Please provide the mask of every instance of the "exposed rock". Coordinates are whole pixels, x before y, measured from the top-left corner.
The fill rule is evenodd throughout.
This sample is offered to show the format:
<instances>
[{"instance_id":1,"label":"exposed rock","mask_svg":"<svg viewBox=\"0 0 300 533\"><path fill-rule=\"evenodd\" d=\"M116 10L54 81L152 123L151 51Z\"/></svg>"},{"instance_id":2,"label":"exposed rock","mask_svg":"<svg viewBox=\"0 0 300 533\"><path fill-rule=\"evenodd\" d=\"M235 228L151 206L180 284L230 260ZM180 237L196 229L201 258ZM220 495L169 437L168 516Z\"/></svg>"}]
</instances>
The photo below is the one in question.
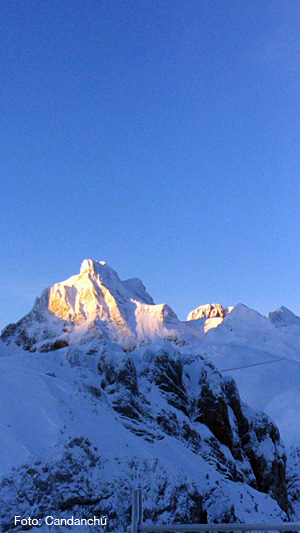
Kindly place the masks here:
<instances>
[{"instance_id":1,"label":"exposed rock","mask_svg":"<svg viewBox=\"0 0 300 533\"><path fill-rule=\"evenodd\" d=\"M98 367L102 380L102 388L108 396L114 410L121 414L127 427L146 439L160 439L164 433L177 439L197 454L207 458L215 464L217 469L225 474L229 480L246 482L262 491L272 495L284 510L288 511L285 481L285 457L278 430L266 415L255 414L241 402L235 382L231 379L224 380L221 375L212 364L199 358L186 364L178 351L168 351L161 349L156 353L146 352L138 374L133 359L126 357L110 363L103 354ZM166 402L166 407L155 412L155 405L147 397L146 390L151 391L154 383ZM198 422L207 426L216 439L203 438ZM184 374L198 374L197 387L191 385ZM234 459L228 459L220 447L220 443L228 447ZM264 451L266 445L271 446L266 457ZM134 427L129 425L126 419L135 422Z\"/></svg>"},{"instance_id":2,"label":"exposed rock","mask_svg":"<svg viewBox=\"0 0 300 533\"><path fill-rule=\"evenodd\" d=\"M203 369L199 380L199 384L201 387L201 391L197 403L197 408L196 421L206 424L218 440L227 446L232 450L233 438L228 412L228 402L223 389L222 384L218 379L217 373L213 366L214 365L207 364ZM216 381L219 381L219 382L216 388Z\"/></svg>"},{"instance_id":3,"label":"exposed rock","mask_svg":"<svg viewBox=\"0 0 300 533\"><path fill-rule=\"evenodd\" d=\"M217 304L213 303L215 304L210 304L202 305L198 307L194 310L190 312L187 318L188 321L192 320L196 320L206 318L223 318L233 310L233 307L224 308L221 304Z\"/></svg>"},{"instance_id":4,"label":"exposed rock","mask_svg":"<svg viewBox=\"0 0 300 533\"><path fill-rule=\"evenodd\" d=\"M66 339L57 339L53 342L49 342L45 343L40 346L38 351L44 353L59 350L68 346L70 345Z\"/></svg>"},{"instance_id":5,"label":"exposed rock","mask_svg":"<svg viewBox=\"0 0 300 533\"><path fill-rule=\"evenodd\" d=\"M173 360L168 353L161 350L155 358L154 365L154 382L165 395L169 403L187 415L188 415L188 399L187 394L183 380L183 365L179 358Z\"/></svg>"}]
</instances>

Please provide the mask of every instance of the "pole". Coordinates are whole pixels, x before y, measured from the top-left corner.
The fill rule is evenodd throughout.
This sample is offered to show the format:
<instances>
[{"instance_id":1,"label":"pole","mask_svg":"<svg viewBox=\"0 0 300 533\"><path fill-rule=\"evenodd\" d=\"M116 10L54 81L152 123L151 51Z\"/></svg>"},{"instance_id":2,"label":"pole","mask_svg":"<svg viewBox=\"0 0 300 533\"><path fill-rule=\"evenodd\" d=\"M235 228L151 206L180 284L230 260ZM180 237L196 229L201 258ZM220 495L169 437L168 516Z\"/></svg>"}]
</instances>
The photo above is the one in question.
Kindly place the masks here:
<instances>
[{"instance_id":1,"label":"pole","mask_svg":"<svg viewBox=\"0 0 300 533\"><path fill-rule=\"evenodd\" d=\"M140 489L138 489L138 524L139 526L143 524L143 507L142 490Z\"/></svg>"},{"instance_id":2,"label":"pole","mask_svg":"<svg viewBox=\"0 0 300 533\"><path fill-rule=\"evenodd\" d=\"M131 526L131 533L138 533L139 512L139 500L138 491L139 490L135 489L132 494L132 507Z\"/></svg>"}]
</instances>

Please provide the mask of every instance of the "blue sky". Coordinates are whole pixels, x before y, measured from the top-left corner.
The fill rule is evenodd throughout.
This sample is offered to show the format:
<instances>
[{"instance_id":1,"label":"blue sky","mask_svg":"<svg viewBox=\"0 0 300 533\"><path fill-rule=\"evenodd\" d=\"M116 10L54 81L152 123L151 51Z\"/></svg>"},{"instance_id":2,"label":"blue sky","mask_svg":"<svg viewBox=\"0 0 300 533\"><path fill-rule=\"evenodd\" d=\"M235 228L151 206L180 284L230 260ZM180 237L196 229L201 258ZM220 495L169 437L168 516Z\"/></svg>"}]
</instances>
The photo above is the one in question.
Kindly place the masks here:
<instances>
[{"instance_id":1,"label":"blue sky","mask_svg":"<svg viewBox=\"0 0 300 533\"><path fill-rule=\"evenodd\" d=\"M168 302L182 319L198 305L213 301L229 305L241 302L264 313L284 305L300 315L299 292L300 267L299 256L299 193L300 31L300 1L222 0L48 0L4 0L0 6L1 74L1 183L0 187L1 219L0 327L23 316L31 307L35 297L47 286L77 273L83 258L106 260L123 278L140 277L157 303Z\"/></svg>"}]
</instances>

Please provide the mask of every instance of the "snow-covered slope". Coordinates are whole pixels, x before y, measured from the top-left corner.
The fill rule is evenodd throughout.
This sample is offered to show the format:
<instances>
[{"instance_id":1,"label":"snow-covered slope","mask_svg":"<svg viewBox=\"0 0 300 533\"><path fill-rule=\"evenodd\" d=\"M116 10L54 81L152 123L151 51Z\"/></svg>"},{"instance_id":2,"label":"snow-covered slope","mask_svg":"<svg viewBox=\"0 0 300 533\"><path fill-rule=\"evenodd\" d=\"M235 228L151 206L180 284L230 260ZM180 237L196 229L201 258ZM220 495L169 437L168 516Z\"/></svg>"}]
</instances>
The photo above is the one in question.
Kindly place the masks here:
<instances>
[{"instance_id":1,"label":"snow-covered slope","mask_svg":"<svg viewBox=\"0 0 300 533\"><path fill-rule=\"evenodd\" d=\"M287 461L287 481L292 505L297 517L300 517L300 427L299 423L300 417L300 319L283 306L269 314L269 319L243 305L238 304L217 329L209 331L205 338L204 355L219 368L224 377L231 376L235 379L241 395L244 400L257 410L266 412L277 424L286 447Z\"/></svg>"},{"instance_id":2,"label":"snow-covered slope","mask_svg":"<svg viewBox=\"0 0 300 533\"><path fill-rule=\"evenodd\" d=\"M3 528L10 524L17 508L21 516L43 516L55 511L59 516L104 514L108 515L111 529L124 529L129 521L131 490L137 486L144 487L146 516L153 521L169 522L176 517L178 521L246 520L249 516L258 520L283 519L288 508L285 478L285 455L276 426L264 415L259 415L242 403L232 380L224 380L214 366L193 354L182 354L167 341L162 345L152 345L127 354L121 347L100 340L98 344L62 348L54 352L30 354L19 349L13 355L11 346L2 346L0 402L1 408L1 468L4 475L0 491L0 518Z\"/></svg>"},{"instance_id":3,"label":"snow-covered slope","mask_svg":"<svg viewBox=\"0 0 300 533\"><path fill-rule=\"evenodd\" d=\"M269 312L269 318L272 323L277 327L284 327L288 326L289 327L294 325L299 327L300 325L300 318L298 317L288 309L286 307L282 306L280 308L273 312Z\"/></svg>"},{"instance_id":4,"label":"snow-covered slope","mask_svg":"<svg viewBox=\"0 0 300 533\"><path fill-rule=\"evenodd\" d=\"M32 311L16 324L11 324L3 331L0 343L0 468L3 478L0 484L0 519L3 529L9 531L16 507L22 516L43 516L52 510L59 516L108 514L108 530L124 529L129 523L131 490L140 485L144 490L146 519L156 522L255 521L283 520L298 510L296 503L300 489L297 476L300 453L296 449L300 439L295 422L300 413L299 394L299 319L283 308L266 318L240 304L230 311L213 307L198 308L187 322L180 322L175 313L165 304L155 305L139 279L121 281L116 272L103 262L84 260L79 274L49 288L36 301ZM275 423L261 409L271 415L294 450L288 457L288 476L286 472L286 454ZM215 329L205 327L208 320L221 320ZM241 399L235 383L229 375L234 375L241 392Z\"/></svg>"},{"instance_id":5,"label":"snow-covered slope","mask_svg":"<svg viewBox=\"0 0 300 533\"><path fill-rule=\"evenodd\" d=\"M298 423L300 415L300 403L299 399L300 385L300 321L292 312L282 308L270 314L270 318L265 317L239 303L217 329L207 333L205 340L205 354L226 375L232 375L236 380L243 398L255 408L264 411L274 418L286 443L300 443L300 431Z\"/></svg>"}]
</instances>

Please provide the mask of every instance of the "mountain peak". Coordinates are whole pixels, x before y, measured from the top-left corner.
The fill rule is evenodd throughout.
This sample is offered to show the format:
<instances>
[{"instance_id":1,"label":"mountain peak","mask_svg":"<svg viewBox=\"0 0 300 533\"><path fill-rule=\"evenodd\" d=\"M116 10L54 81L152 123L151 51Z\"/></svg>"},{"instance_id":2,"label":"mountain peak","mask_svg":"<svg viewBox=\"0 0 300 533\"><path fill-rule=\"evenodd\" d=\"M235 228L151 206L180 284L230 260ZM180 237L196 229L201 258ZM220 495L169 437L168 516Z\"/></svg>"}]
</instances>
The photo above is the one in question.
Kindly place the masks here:
<instances>
[{"instance_id":1,"label":"mountain peak","mask_svg":"<svg viewBox=\"0 0 300 533\"><path fill-rule=\"evenodd\" d=\"M109 271L112 272L118 277L117 273L104 261L95 260L91 259L86 259L82 261L80 269L80 274L88 273L94 276L98 274L100 276Z\"/></svg>"},{"instance_id":2,"label":"mountain peak","mask_svg":"<svg viewBox=\"0 0 300 533\"><path fill-rule=\"evenodd\" d=\"M274 327L279 327L288 326L294 324L300 325L300 318L287 308L283 306L281 306L276 310L272 312L269 313L269 318L271 322L276 326Z\"/></svg>"},{"instance_id":3,"label":"mountain peak","mask_svg":"<svg viewBox=\"0 0 300 533\"><path fill-rule=\"evenodd\" d=\"M188 338L194 338L199 336L194 329L180 323L179 319L172 309L165 304L155 305L153 299L147 292L141 280L134 278L122 281L116 272L104 261L86 259L81 264L80 273L64 281L56 283L44 291L41 297L37 299L31 312L16 324L10 325L3 331L2 339L9 342L13 340L27 349L34 351L50 351L54 345L61 346L84 343L99 339L104 337L120 344L127 350L134 349L137 345L142 344L158 339L166 339L181 342L181 337ZM45 346L45 340L50 338L54 340Z\"/></svg>"}]
</instances>

